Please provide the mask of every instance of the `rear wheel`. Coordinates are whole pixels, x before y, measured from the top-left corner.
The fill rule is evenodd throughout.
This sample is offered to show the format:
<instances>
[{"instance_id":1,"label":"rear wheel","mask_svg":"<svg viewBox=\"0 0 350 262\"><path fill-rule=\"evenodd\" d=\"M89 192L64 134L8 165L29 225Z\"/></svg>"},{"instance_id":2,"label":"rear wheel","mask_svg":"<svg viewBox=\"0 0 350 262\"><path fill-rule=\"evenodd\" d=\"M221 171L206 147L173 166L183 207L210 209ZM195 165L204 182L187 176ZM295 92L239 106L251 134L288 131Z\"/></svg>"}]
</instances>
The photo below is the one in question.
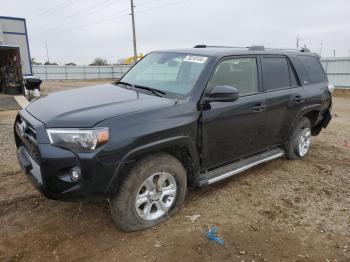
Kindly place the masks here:
<instances>
[{"instance_id":1,"label":"rear wheel","mask_svg":"<svg viewBox=\"0 0 350 262\"><path fill-rule=\"evenodd\" d=\"M187 179L186 172L180 161L171 155L166 153L156 153L139 160L131 170L130 173L123 182L119 192L110 200L110 209L113 220L118 227L125 231L135 231L151 227L163 221L180 209L186 196L187 188Z\"/></svg>"},{"instance_id":2,"label":"rear wheel","mask_svg":"<svg viewBox=\"0 0 350 262\"><path fill-rule=\"evenodd\" d=\"M311 124L308 118L304 117L299 121L299 122L293 131L286 144L285 145L286 157L289 159L297 159L306 155L310 147L311 143Z\"/></svg>"}]
</instances>

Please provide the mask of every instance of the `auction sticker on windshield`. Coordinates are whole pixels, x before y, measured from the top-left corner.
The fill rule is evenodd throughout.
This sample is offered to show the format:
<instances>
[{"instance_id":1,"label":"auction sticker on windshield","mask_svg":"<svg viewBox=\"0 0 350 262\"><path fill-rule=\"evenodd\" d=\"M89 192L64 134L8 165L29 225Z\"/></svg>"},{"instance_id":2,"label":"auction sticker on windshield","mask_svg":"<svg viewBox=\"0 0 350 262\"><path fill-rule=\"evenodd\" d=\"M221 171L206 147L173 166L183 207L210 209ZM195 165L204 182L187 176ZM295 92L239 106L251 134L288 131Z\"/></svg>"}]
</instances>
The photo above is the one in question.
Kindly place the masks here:
<instances>
[{"instance_id":1,"label":"auction sticker on windshield","mask_svg":"<svg viewBox=\"0 0 350 262\"><path fill-rule=\"evenodd\" d=\"M207 57L202 56L198 56L188 55L182 60L185 62L200 63L202 64L203 63L207 60Z\"/></svg>"}]
</instances>

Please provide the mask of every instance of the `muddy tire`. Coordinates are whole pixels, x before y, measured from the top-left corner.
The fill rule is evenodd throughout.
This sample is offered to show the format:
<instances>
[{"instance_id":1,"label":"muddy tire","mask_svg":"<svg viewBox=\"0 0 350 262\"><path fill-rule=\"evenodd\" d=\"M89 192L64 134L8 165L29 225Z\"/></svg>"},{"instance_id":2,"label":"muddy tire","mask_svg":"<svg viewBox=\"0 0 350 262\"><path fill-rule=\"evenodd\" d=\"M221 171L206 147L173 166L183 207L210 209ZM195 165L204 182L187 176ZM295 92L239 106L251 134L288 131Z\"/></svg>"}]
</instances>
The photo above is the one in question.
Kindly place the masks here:
<instances>
[{"instance_id":1,"label":"muddy tire","mask_svg":"<svg viewBox=\"0 0 350 262\"><path fill-rule=\"evenodd\" d=\"M117 227L128 232L141 230L151 227L160 223L178 211L182 207L187 191L187 180L186 171L180 161L171 155L166 153L155 153L141 159L134 165L129 174L122 183L122 185L119 190L110 202L110 210L112 218Z\"/></svg>"},{"instance_id":2,"label":"muddy tire","mask_svg":"<svg viewBox=\"0 0 350 262\"><path fill-rule=\"evenodd\" d=\"M311 141L311 124L308 118L304 117L303 117L296 126L293 131L286 143L284 147L285 149L287 159L293 160L298 159L305 156L309 149Z\"/></svg>"}]
</instances>

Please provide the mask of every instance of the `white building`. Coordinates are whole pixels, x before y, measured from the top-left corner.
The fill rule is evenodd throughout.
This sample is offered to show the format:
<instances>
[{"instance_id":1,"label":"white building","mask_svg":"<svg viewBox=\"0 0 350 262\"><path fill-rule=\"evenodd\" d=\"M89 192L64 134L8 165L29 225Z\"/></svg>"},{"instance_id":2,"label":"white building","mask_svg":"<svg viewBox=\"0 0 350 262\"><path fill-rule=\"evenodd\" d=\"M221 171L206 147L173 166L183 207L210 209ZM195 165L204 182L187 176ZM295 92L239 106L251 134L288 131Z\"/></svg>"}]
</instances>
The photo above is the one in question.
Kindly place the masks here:
<instances>
[{"instance_id":1,"label":"white building","mask_svg":"<svg viewBox=\"0 0 350 262\"><path fill-rule=\"evenodd\" d=\"M3 50L2 53L7 52L6 50L10 50L14 48L19 49L20 55L20 59L22 67L22 74L25 76L29 76L33 75L31 61L27 29L26 22L24 18L9 17L0 16L0 51Z\"/></svg>"}]
</instances>

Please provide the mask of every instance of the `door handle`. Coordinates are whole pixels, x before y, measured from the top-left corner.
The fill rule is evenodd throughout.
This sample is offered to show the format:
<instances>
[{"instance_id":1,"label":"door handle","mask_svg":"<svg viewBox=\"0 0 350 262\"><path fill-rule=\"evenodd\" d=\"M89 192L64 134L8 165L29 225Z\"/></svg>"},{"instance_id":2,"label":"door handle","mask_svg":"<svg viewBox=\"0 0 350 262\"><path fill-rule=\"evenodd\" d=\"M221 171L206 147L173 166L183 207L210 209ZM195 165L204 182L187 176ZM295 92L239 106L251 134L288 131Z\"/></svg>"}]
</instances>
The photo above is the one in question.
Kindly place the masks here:
<instances>
[{"instance_id":1,"label":"door handle","mask_svg":"<svg viewBox=\"0 0 350 262\"><path fill-rule=\"evenodd\" d=\"M264 103L260 103L256 105L252 108L254 110L252 111L259 112L264 111L266 108L266 104Z\"/></svg>"},{"instance_id":2,"label":"door handle","mask_svg":"<svg viewBox=\"0 0 350 262\"><path fill-rule=\"evenodd\" d=\"M294 97L293 100L294 101L297 103L300 103L304 101L304 98L302 96L298 95Z\"/></svg>"}]
</instances>

